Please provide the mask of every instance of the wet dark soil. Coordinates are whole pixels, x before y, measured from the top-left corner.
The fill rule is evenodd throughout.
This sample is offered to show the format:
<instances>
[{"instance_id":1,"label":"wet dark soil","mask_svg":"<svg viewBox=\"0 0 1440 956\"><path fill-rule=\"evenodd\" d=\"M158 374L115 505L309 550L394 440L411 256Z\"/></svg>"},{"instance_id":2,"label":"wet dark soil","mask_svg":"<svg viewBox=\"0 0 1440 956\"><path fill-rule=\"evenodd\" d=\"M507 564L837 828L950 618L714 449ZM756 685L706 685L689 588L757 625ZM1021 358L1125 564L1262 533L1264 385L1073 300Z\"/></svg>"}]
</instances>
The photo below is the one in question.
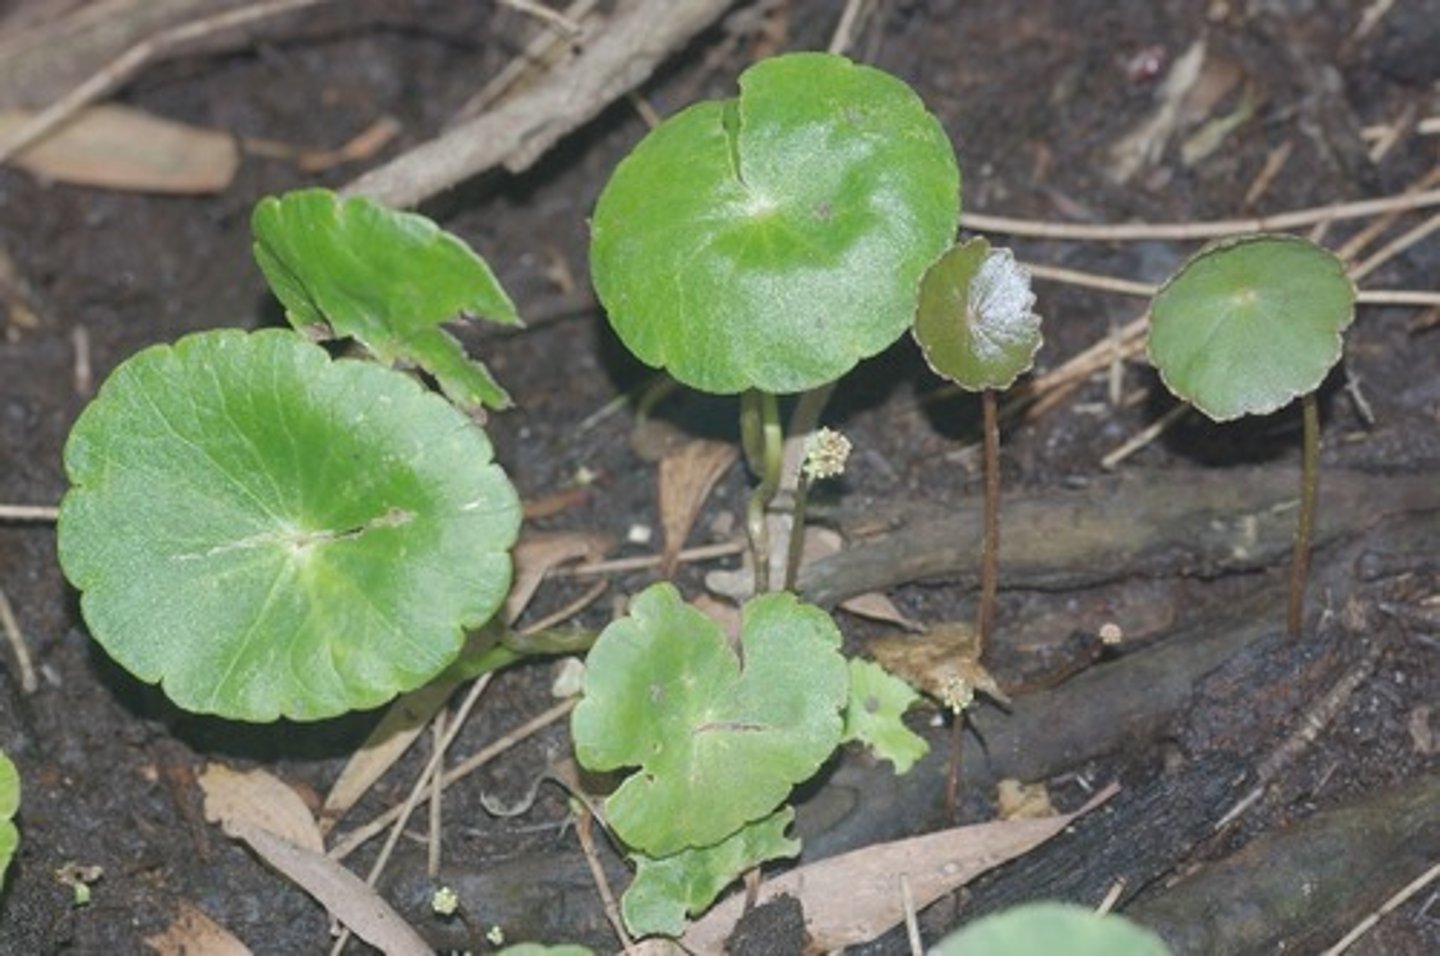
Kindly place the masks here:
<instances>
[{"instance_id":1,"label":"wet dark soil","mask_svg":"<svg viewBox=\"0 0 1440 956\"><path fill-rule=\"evenodd\" d=\"M967 210L1043 219L1187 221L1284 210L1404 191L1437 162L1436 138L1412 134L1377 162L1366 157L1365 127L1436 113L1438 3L1402 0L1369 36L1353 35L1366 4L1316 0L971 3L889 0L866 21L851 52L908 80L944 122L961 156ZM85 329L96 382L134 351L194 330L278 322L249 254L248 212L259 196L307 184L338 185L433 133L518 49L522 18L495 5L418 2L387 18L221 55L186 58L146 70L119 98L155 113L248 137L335 147L384 114L400 119L405 132L383 155L306 177L286 161L249 154L229 189L207 198L154 197L48 184L8 167L0 170L0 250L12 260L34 321L9 302L0 333L0 503L56 504L67 487L60 457L67 430L89 396L76 377L76 330ZM57 565L51 525L0 523L0 577L39 669L39 690L23 694L11 654L0 655L0 744L22 771L22 845L0 904L0 953L137 952L190 901L261 953L322 953L331 942L321 907L201 821L191 772L207 759L263 768L320 795L375 720L365 714L316 726L243 727L183 714L111 664L90 640ZM427 210L484 254L531 323L525 331L465 333L518 403L492 423L499 456L524 496L534 500L594 476L586 493L536 527L603 532L623 542L634 525L655 528L655 469L630 447L631 413L587 419L649 378L620 348L586 294L586 216L610 169L646 129L636 110L621 102L571 137L528 174L489 177L436 199ZM1440 771L1433 739L1439 728L1440 650L1434 549L1401 560L1384 614L1397 623L1371 674L1228 844L1205 848L1212 857L1312 812ZM846 379L829 414L860 450L837 496L851 511L942 505L978 494L977 401L944 395L907 340ZM475 904L477 922L530 919L507 932L614 948L584 879L562 886L575 850L563 796L546 787L529 813L511 820L487 814L481 796L517 801L568 740L554 727L447 794L445 865L456 881L512 871L509 887L548 886L554 895ZM1440 458L1440 333L1412 308L1362 308L1324 402L1325 466L1433 475ZM1144 366L1124 367L1121 403L1111 404L1103 375L1054 410L1007 427L1003 463L1007 493L1056 494L1099 477L1101 456L1164 413L1171 403ZM1253 84L1258 110L1207 157L1187 166L1178 153L1189 126L1123 186L1114 181L1113 145L1153 113L1164 72L1198 40L1242 77L1209 118L1234 110L1244 84ZM763 32L707 33L641 92L662 116L697 97L730 95L736 74L757 57L784 49L824 48L842 5L812 0L770 2ZM1300 448L1295 410L1224 429L1190 418L1120 467L1148 467L1179 489L1194 471L1257 463L1295 469ZM1038 308L1048 324L1039 368L1053 368L1141 312L1139 300L1042 283ZM1016 242L1020 258L1157 282L1195 248L1181 243ZM455 746L467 754L551 704L549 664L503 673ZM1100 600L1080 592L1006 592L1000 625L1024 631L1027 618L1064 634L1092 627ZM1372 954L1440 952L1440 911L1424 892L1353 950ZM973 591L948 580L898 586L890 595L909 616L931 623L973 616ZM1165 603L1163 620L1181 621L1227 599L1226 581L1135 581L1139 604ZM1435 288L1440 244L1431 236L1365 279L1365 288ZM1150 739L1069 771L1070 776L1154 778L1168 753ZM696 433L733 436L728 402L681 394L659 412ZM747 478L736 468L722 482L697 527L742 510ZM403 840L395 902L421 920L414 860L424 855ZM55 872L70 863L103 869L84 907ZM642 574L619 578L582 621L603 626L616 600L649 580ZM393 774L355 812L363 820L400 799L407 784ZM1277 148L1290 157L1262 195L1247 203L1247 192ZM542 591L537 616L584 590L562 581ZM894 829L914 833L940 823L932 800ZM1338 611L1325 591L1312 595L1312 616ZM1336 246L1357 226L1335 223L1324 240ZM854 640L879 629L842 617ZM689 594L700 593L699 571L679 575ZM965 814L987 812L990 798L974 796Z\"/></svg>"}]
</instances>

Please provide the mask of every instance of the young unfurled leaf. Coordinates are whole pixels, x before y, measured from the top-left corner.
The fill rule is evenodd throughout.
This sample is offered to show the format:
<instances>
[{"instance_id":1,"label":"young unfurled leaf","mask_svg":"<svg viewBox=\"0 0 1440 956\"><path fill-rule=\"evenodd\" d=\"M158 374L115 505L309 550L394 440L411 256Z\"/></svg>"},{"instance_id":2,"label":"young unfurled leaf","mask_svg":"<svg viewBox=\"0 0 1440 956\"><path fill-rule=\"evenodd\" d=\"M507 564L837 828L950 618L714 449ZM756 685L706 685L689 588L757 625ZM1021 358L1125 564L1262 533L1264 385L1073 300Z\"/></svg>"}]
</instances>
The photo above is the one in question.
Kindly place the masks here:
<instances>
[{"instance_id":1,"label":"young unfurled leaf","mask_svg":"<svg viewBox=\"0 0 1440 956\"><path fill-rule=\"evenodd\" d=\"M879 756L892 762L897 774L905 774L928 750L928 743L907 728L901 718L905 712L920 696L913 688L875 663L852 658L849 662L850 682L850 698L846 709L844 739L858 741L870 747Z\"/></svg>"},{"instance_id":2,"label":"young unfurled leaf","mask_svg":"<svg viewBox=\"0 0 1440 956\"><path fill-rule=\"evenodd\" d=\"M1042 341L1039 316L1032 311L1035 303L1028 274L1015 260L1009 249L992 249L982 237L954 246L928 269L923 280L913 333L933 371L971 391L1008 388L1019 375L1030 369Z\"/></svg>"},{"instance_id":3,"label":"young unfurled leaf","mask_svg":"<svg viewBox=\"0 0 1440 956\"><path fill-rule=\"evenodd\" d=\"M686 914L696 915L708 907L723 890L747 871L769 860L795 856L800 852L800 841L787 838L784 833L794 818L794 809L786 807L761 820L753 822L714 846L683 850L673 855L657 859L636 855L637 873L621 900L622 914L630 931L637 936L653 934L677 936L684 931Z\"/></svg>"},{"instance_id":4,"label":"young unfurled leaf","mask_svg":"<svg viewBox=\"0 0 1440 956\"><path fill-rule=\"evenodd\" d=\"M1021 905L975 921L943 939L930 951L936 956L1028 956L1045 953L1064 953L1068 956L1169 956L1170 951L1154 933L1117 915L1102 915L1080 906L1048 902Z\"/></svg>"},{"instance_id":5,"label":"young unfurled leaf","mask_svg":"<svg viewBox=\"0 0 1440 956\"><path fill-rule=\"evenodd\" d=\"M0 890L4 889L6 872L19 843L19 832L13 820L20 806L20 781L18 772L13 763L5 753L0 752Z\"/></svg>"},{"instance_id":6,"label":"young unfurled leaf","mask_svg":"<svg viewBox=\"0 0 1440 956\"><path fill-rule=\"evenodd\" d=\"M1342 354L1342 334L1353 319L1355 289L1338 257L1305 239L1286 235L1255 235L1224 241L1202 251L1172 276L1155 296L1151 311L1149 354L1167 388L1217 422L1251 414L1266 414L1317 388Z\"/></svg>"},{"instance_id":7,"label":"young unfurled leaf","mask_svg":"<svg viewBox=\"0 0 1440 956\"><path fill-rule=\"evenodd\" d=\"M826 384L895 341L911 323L920 276L952 239L959 212L959 175L952 147L943 129L908 86L884 72L825 53L795 53L762 61L741 74L739 99L697 103L657 126L618 167L598 201L592 225L591 274L618 336L640 359L697 389L724 394L755 388L772 393L796 392Z\"/></svg>"},{"instance_id":8,"label":"young unfurled leaf","mask_svg":"<svg viewBox=\"0 0 1440 956\"><path fill-rule=\"evenodd\" d=\"M428 681L456 657L467 629L481 626L507 594L520 515L518 497L493 458L485 433L438 395L426 391L410 376L367 362L331 359L324 350L287 331L201 333L138 353L118 368L74 426L64 453L71 484L59 518L59 558L67 576L82 593L82 610L93 635L120 664L144 681L158 682L181 708L244 720L316 719L374 706Z\"/></svg>"},{"instance_id":9,"label":"young unfurled leaf","mask_svg":"<svg viewBox=\"0 0 1440 956\"><path fill-rule=\"evenodd\" d=\"M682 601L673 586L657 583L633 599L630 613L605 629L588 655L583 698L571 720L579 762L595 771L639 767L606 801L606 817L613 831L631 847L657 859L690 847L710 846L776 809L794 784L809 778L839 745L849 681L838 630L823 610L799 603L792 594L768 594L751 600L743 609L741 661L729 647L717 623Z\"/></svg>"},{"instance_id":10,"label":"young unfurled leaf","mask_svg":"<svg viewBox=\"0 0 1440 956\"><path fill-rule=\"evenodd\" d=\"M411 363L432 374L450 400L468 410L509 406L509 397L480 362L468 358L460 344L440 326L468 314L512 326L520 319L488 265L459 239L420 215L391 210L363 197L341 198L326 189L309 189L265 199L257 205L252 217L255 257L291 323L299 329L327 325L336 336L353 336L382 361Z\"/></svg>"}]
</instances>

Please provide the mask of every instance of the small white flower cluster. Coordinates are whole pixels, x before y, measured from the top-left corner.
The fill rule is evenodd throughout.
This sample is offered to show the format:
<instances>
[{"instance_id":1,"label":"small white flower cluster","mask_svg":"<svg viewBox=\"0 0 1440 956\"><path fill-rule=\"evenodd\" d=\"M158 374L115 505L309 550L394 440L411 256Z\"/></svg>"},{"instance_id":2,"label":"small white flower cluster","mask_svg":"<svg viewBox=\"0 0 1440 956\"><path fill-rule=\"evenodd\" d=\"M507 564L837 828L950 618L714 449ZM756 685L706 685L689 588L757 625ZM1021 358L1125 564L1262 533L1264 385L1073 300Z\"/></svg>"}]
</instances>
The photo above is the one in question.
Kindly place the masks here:
<instances>
[{"instance_id":1,"label":"small white flower cluster","mask_svg":"<svg viewBox=\"0 0 1440 956\"><path fill-rule=\"evenodd\" d=\"M813 433L807 440L805 448L805 458L802 469L806 477L812 481L839 476L844 472L845 466L852 448L852 443L843 434L826 427L822 427Z\"/></svg>"}]
</instances>

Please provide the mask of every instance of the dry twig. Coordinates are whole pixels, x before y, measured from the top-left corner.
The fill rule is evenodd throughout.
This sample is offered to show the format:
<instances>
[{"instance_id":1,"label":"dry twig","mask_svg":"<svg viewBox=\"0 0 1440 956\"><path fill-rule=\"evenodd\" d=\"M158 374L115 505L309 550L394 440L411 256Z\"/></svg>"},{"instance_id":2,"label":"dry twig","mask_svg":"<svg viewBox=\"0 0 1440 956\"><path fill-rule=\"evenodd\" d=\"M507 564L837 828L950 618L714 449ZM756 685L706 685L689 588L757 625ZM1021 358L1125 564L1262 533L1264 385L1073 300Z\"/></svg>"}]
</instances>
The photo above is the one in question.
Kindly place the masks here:
<instances>
[{"instance_id":1,"label":"dry twig","mask_svg":"<svg viewBox=\"0 0 1440 956\"><path fill-rule=\"evenodd\" d=\"M1395 211L1411 210L1440 205L1440 188L1425 191L1335 204L1260 217L1188 223L1149 223L1093 224L1040 221L968 212L962 214L962 225L969 229L1037 239L1123 241L1212 239L1253 232L1290 231L1324 222L1363 218Z\"/></svg>"},{"instance_id":2,"label":"dry twig","mask_svg":"<svg viewBox=\"0 0 1440 956\"><path fill-rule=\"evenodd\" d=\"M11 604L4 590L0 587L0 624L16 658L22 691L27 695L34 693L38 686L36 675L33 667L24 635L20 629Z\"/></svg>"}]
</instances>

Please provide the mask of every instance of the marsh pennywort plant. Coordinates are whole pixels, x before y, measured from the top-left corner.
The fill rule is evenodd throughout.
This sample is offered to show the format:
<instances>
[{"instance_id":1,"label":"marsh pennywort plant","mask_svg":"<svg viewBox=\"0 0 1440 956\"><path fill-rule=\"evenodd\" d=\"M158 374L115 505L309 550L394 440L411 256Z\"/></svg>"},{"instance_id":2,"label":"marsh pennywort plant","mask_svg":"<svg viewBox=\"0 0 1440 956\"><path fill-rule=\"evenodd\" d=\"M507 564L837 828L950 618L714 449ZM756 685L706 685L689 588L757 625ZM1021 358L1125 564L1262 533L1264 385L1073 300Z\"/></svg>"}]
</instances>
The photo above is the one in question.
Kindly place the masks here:
<instances>
[{"instance_id":1,"label":"marsh pennywort plant","mask_svg":"<svg viewBox=\"0 0 1440 956\"><path fill-rule=\"evenodd\" d=\"M954 236L959 214L959 171L945 131L906 84L884 72L829 54L797 53L762 61L741 74L738 98L694 104L653 129L619 165L598 200L592 223L591 268L597 293L619 338L641 360L704 392L741 395L744 450L759 478L749 520L759 590L765 590L770 560L763 514L778 485L782 439L776 395L822 389L899 338L911 324L920 276Z\"/></svg>"},{"instance_id":2,"label":"marsh pennywort plant","mask_svg":"<svg viewBox=\"0 0 1440 956\"><path fill-rule=\"evenodd\" d=\"M1303 621L1303 603L1318 496L1319 418L1315 392L1342 355L1344 331L1353 319L1356 290L1341 261L1328 250L1294 236L1259 234L1219 242L1201 251L1171 276L1155 295L1150 309L1149 357L1168 389L1216 422L1273 412L1301 397L1303 432L1301 492L1287 612L1287 628L1292 639L1301 636Z\"/></svg>"},{"instance_id":3,"label":"marsh pennywort plant","mask_svg":"<svg viewBox=\"0 0 1440 956\"><path fill-rule=\"evenodd\" d=\"M433 373L455 403L429 391L411 375L372 361L336 359L298 333L285 330L203 332L145 350L121 363L77 421L64 450L70 485L59 518L59 558L94 637L117 662L143 681L156 682L179 707L239 720L318 719L376 705L432 679L455 660L469 631L488 622L507 594L520 515L518 498L471 413L504 397L437 326L463 310L512 321L515 312L487 266L458 240L421 218L318 190L261 202L255 214L256 254L295 327L354 336L386 360L412 360Z\"/></svg>"},{"instance_id":4,"label":"marsh pennywort plant","mask_svg":"<svg viewBox=\"0 0 1440 956\"><path fill-rule=\"evenodd\" d=\"M832 55L804 53L763 61L742 74L738 99L693 105L656 127L620 164L598 200L592 224L591 267L597 293L618 336L641 360L704 392L740 395L742 442L759 481L747 514L758 594L744 606L740 655L727 645L719 627L663 583L635 597L629 614L602 632L589 655L583 698L571 721L579 762L596 771L637 768L605 802L608 824L630 851L638 872L621 904L632 932L675 934L740 874L769 859L797 853L799 843L783 836L793 811L782 805L794 785L812 776L844 740L862 740L905 769L924 748L899 719L916 694L876 666L843 658L838 629L826 613L785 593L767 593L771 554L764 517L779 483L782 440L777 395L822 392L859 361L891 345L911 324L922 274L953 238L959 212L959 172L945 131L907 86L888 74Z\"/></svg>"},{"instance_id":5,"label":"marsh pennywort plant","mask_svg":"<svg viewBox=\"0 0 1440 956\"><path fill-rule=\"evenodd\" d=\"M1028 274L1008 249L994 249L981 237L955 245L930 267L923 278L913 333L933 371L967 390L981 392L984 459L984 528L976 630L977 658L982 656L993 632L998 586L999 534L999 451L997 392L1007 388L1031 366L1042 341L1039 316L1032 311L1035 301ZM957 800L961 735L965 720L958 705L953 713L951 756L946 780L946 815L954 819Z\"/></svg>"},{"instance_id":6,"label":"marsh pennywort plant","mask_svg":"<svg viewBox=\"0 0 1440 956\"><path fill-rule=\"evenodd\" d=\"M931 369L965 389L980 392L983 410L984 484L984 538L981 568L981 589L976 630L982 653L993 629L998 578L999 524L999 488L997 392L1010 387L1019 376L1030 369L1042 341L1039 316L1032 311L1036 300L1030 288L1030 277L1008 249L992 249L987 241L979 237L956 245L929 268L922 283L913 333Z\"/></svg>"}]
</instances>

